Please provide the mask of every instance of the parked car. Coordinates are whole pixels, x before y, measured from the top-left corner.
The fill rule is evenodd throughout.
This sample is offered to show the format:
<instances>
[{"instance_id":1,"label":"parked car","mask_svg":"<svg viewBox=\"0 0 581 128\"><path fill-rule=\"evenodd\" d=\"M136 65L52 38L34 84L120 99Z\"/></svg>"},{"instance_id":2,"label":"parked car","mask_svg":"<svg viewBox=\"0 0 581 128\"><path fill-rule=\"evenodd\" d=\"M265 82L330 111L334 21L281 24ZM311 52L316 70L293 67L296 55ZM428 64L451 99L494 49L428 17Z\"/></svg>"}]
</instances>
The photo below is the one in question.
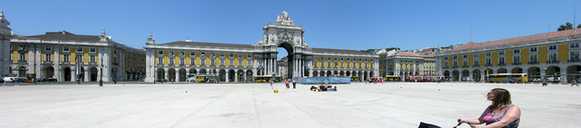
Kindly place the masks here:
<instances>
[{"instance_id":1,"label":"parked car","mask_svg":"<svg viewBox=\"0 0 581 128\"><path fill-rule=\"evenodd\" d=\"M3 80L5 82L9 82L18 83L25 82L26 78L22 77L4 77Z\"/></svg>"}]
</instances>

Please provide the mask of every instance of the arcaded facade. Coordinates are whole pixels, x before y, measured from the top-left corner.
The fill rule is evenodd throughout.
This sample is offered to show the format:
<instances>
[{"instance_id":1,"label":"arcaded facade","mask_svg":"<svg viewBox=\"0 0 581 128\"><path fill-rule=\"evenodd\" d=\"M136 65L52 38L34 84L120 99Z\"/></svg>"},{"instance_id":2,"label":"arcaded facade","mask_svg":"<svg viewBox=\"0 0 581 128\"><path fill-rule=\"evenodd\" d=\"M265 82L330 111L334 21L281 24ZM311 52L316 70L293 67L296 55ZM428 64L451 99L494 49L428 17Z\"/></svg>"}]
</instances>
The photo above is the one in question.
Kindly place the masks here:
<instances>
[{"instance_id":1,"label":"arcaded facade","mask_svg":"<svg viewBox=\"0 0 581 128\"><path fill-rule=\"evenodd\" d=\"M302 26L295 25L288 13L284 11L277 18L276 22L268 24L263 27L263 39L254 44L219 43L207 42L198 42L186 40L159 44L154 41L153 36L149 37L146 44L146 65L147 71L146 82L163 81L181 82L186 80L189 76L200 75L217 76L221 82L252 82L258 78L278 77L281 78L300 78L318 76L337 76L352 77L359 80L365 80L378 75L378 56L364 51L335 49L310 48L304 38L304 30ZM280 46L288 52L286 69L281 69L277 60L277 50Z\"/></svg>"}]
</instances>

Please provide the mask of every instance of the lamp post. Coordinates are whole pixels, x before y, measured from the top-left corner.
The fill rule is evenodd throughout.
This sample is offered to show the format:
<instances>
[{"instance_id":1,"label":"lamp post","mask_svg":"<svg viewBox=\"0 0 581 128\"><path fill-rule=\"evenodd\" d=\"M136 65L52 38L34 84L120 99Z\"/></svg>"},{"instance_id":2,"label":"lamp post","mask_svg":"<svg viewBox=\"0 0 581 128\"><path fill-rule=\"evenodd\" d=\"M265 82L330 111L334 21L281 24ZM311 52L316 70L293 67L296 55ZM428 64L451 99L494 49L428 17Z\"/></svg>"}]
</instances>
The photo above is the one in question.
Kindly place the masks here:
<instances>
[{"instance_id":1,"label":"lamp post","mask_svg":"<svg viewBox=\"0 0 581 128\"><path fill-rule=\"evenodd\" d=\"M104 58L102 51L101 54L100 61L101 59L100 64L100 75L99 86L102 87L103 85L103 79L102 81L103 77L103 66L104 68L103 60L103 56Z\"/></svg>"}]
</instances>

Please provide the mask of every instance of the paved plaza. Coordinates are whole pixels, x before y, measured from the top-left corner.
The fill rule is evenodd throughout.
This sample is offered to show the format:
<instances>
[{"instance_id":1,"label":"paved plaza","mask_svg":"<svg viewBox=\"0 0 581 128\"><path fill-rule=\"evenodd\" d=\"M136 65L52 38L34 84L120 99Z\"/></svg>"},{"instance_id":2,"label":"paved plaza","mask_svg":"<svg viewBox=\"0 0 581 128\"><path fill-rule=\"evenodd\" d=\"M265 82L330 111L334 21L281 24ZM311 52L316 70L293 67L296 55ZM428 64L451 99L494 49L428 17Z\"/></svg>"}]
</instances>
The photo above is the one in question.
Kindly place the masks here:
<instances>
[{"instance_id":1,"label":"paved plaza","mask_svg":"<svg viewBox=\"0 0 581 128\"><path fill-rule=\"evenodd\" d=\"M307 86L301 85L296 89L282 89L279 83L280 93L274 94L268 84L223 84L219 85L185 84L166 85L134 84L108 85L101 87L93 85L4 86L0 88L0 127L5 128L203 128L228 128L232 127L241 128L349 128L357 127L368 128L414 128L422 121L449 127L455 125L458 116L478 116L489 103L485 99L486 91L496 87L502 87L511 90L513 102L522 108L521 128L573 128L581 125L581 87L571 87L563 85L553 85L545 87L535 84L499 84L453 83L388 83L380 84L354 83L349 85L339 85L338 92L309 92Z\"/></svg>"}]
</instances>

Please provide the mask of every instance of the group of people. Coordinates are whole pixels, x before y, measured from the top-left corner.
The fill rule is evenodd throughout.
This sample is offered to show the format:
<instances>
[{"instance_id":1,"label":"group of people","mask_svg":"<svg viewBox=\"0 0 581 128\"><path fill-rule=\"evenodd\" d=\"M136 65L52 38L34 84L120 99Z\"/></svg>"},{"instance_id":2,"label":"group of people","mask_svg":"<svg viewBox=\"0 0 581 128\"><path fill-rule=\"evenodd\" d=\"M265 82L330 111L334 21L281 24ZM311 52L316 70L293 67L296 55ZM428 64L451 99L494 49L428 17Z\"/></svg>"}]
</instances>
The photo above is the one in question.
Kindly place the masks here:
<instances>
[{"instance_id":1,"label":"group of people","mask_svg":"<svg viewBox=\"0 0 581 128\"><path fill-rule=\"evenodd\" d=\"M336 86L332 86L328 84L321 84L317 87L318 86L312 86L310 87L310 91L318 92L331 91L337 91L337 87Z\"/></svg>"}]
</instances>

